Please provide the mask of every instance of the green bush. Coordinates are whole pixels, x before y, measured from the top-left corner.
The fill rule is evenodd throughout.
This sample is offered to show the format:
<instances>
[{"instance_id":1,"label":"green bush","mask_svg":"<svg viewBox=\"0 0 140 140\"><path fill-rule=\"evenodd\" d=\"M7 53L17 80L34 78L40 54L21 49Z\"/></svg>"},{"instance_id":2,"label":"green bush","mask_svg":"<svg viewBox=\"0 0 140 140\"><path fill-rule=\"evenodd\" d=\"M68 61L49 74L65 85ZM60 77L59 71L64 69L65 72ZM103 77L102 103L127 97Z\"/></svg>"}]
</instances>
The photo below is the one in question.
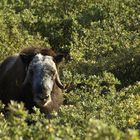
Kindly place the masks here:
<instances>
[{"instance_id":1,"label":"green bush","mask_svg":"<svg viewBox=\"0 0 140 140\"><path fill-rule=\"evenodd\" d=\"M88 140L92 139L119 140L140 140L140 134L140 68L139 64L140 60L140 12L139 14L140 4L139 0L120 0L116 1L112 0L71 0L67 1L61 0L48 0L50 1L38 0L31 1L23 0L1 0L0 5L0 60L2 60L8 56L17 53L25 47L36 46L50 47L57 51L64 50L69 51L72 60L68 62L67 61L62 64L60 72L63 83L78 85L68 93L64 93L65 97L65 104L60 108L59 112L52 112L52 119L47 119L45 115L40 113L40 109L34 108L34 113L30 114L24 107L22 103L11 102L8 108L8 112L4 115L3 111L4 105L0 103L0 138L3 140L10 140L29 139L33 140L44 139L74 139L79 140L84 139Z\"/></svg>"}]
</instances>

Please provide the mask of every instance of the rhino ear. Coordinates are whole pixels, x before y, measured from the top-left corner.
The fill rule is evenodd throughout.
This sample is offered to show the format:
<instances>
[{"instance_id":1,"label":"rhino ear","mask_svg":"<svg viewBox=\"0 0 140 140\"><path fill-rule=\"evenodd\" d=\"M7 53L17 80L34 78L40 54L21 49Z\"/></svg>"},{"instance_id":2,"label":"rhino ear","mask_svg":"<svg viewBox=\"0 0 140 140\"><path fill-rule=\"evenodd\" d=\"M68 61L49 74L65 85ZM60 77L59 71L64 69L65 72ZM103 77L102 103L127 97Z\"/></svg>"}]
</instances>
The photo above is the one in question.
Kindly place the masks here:
<instances>
[{"instance_id":1,"label":"rhino ear","mask_svg":"<svg viewBox=\"0 0 140 140\"><path fill-rule=\"evenodd\" d=\"M20 57L23 63L28 65L32 60L34 56L35 55L24 54L20 54Z\"/></svg>"},{"instance_id":2,"label":"rhino ear","mask_svg":"<svg viewBox=\"0 0 140 140\"><path fill-rule=\"evenodd\" d=\"M54 55L53 59L56 64L58 64L63 60L64 56L63 54L59 54L55 56Z\"/></svg>"}]
</instances>

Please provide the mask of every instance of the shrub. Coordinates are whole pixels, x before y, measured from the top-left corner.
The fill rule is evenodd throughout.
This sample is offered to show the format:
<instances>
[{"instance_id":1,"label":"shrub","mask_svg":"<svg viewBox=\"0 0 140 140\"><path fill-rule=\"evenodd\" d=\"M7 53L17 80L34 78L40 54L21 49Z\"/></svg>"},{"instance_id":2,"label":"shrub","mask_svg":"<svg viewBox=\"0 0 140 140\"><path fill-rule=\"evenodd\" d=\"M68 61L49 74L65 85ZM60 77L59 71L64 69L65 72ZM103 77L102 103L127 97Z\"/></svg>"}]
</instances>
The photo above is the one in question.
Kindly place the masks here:
<instances>
[{"instance_id":1,"label":"shrub","mask_svg":"<svg viewBox=\"0 0 140 140\"><path fill-rule=\"evenodd\" d=\"M65 104L60 108L59 112L52 112L52 119L47 119L45 115L40 113L39 109L34 108L34 113L29 114L22 103L10 102L7 112L4 117L3 111L4 105L0 103L0 138L5 140L12 139L63 139L101 139L118 140L125 139L136 140L140 139L140 97L139 93L140 89L139 78L140 80L139 53L140 40L139 29L140 29L139 0L120 0L116 1L112 0L71 0L67 1L61 0L52 0L48 1L40 0L29 1L23 0L1 0L0 5L0 60L2 60L8 56L18 52L23 48L33 46L50 47L57 51L65 51L70 52L71 61L65 61L60 71L62 82L75 85L68 93L64 93L65 97Z\"/></svg>"}]
</instances>

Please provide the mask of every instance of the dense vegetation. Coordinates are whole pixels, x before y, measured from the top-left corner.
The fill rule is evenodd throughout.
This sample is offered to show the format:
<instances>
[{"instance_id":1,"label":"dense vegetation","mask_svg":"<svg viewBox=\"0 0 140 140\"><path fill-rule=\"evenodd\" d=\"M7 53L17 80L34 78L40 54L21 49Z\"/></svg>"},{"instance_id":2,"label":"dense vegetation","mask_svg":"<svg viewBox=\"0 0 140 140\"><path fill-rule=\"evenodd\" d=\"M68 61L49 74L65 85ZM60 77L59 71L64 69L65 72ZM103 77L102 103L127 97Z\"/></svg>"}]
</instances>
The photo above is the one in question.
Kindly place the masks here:
<instances>
[{"instance_id":1,"label":"dense vegetation","mask_svg":"<svg viewBox=\"0 0 140 140\"><path fill-rule=\"evenodd\" d=\"M24 105L13 102L8 106L10 111L6 118L1 112L0 117L0 139L5 140L10 140L29 139L33 140L54 139L68 139L105 140L140 140L140 53L140 0L67 0L69 1L61 0L0 0L0 60L2 60L6 57L15 53L26 47L33 46L50 47L58 51L63 50L70 52L71 60L68 58L64 61L61 67L61 78L64 83L71 83L78 86L67 93L65 93L65 105L63 105L58 113L54 112L52 114L53 118L49 120L36 108L34 109L35 113L30 114L24 109ZM1 104L0 109L2 110L4 105Z\"/></svg>"}]
</instances>

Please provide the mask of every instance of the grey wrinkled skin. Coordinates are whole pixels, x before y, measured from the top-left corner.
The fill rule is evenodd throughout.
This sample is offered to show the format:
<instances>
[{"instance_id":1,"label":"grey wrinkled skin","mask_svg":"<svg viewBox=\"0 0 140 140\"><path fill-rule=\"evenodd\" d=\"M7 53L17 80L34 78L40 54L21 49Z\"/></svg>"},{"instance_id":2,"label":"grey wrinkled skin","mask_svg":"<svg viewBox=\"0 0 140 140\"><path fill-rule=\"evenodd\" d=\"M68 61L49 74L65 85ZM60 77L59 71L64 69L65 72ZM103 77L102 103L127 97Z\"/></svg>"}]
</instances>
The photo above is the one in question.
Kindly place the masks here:
<instances>
[{"instance_id":1,"label":"grey wrinkled skin","mask_svg":"<svg viewBox=\"0 0 140 140\"><path fill-rule=\"evenodd\" d=\"M40 107L44 107L48 105L52 100L51 97L51 93L53 89L54 84L58 83L58 88L60 85L60 88L63 87L63 86L60 81L57 69L55 64L53 60L53 57L49 56L44 56L40 54L37 54L33 59L30 64L28 69L26 77L23 84L30 83L32 87L33 99L36 104Z\"/></svg>"}]
</instances>

